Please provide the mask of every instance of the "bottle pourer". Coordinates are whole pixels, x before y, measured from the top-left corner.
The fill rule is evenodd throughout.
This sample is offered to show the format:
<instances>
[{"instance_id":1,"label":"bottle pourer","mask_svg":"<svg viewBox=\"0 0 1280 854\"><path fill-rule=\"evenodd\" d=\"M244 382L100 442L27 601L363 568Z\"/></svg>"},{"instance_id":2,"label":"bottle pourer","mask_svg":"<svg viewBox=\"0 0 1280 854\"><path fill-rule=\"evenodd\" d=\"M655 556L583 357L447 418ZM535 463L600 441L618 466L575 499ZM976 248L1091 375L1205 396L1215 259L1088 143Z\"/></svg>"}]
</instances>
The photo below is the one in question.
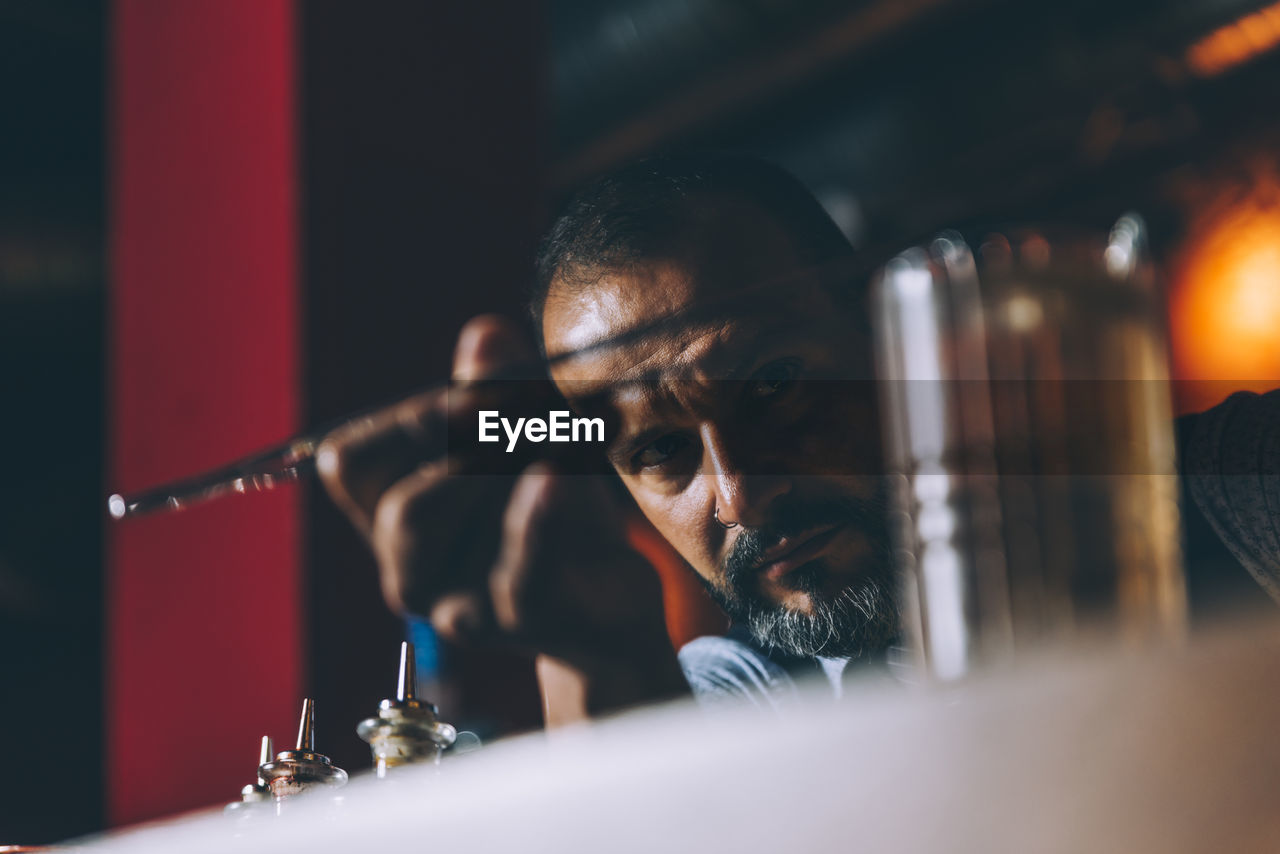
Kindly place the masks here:
<instances>
[{"instance_id":1,"label":"bottle pourer","mask_svg":"<svg viewBox=\"0 0 1280 854\"><path fill-rule=\"evenodd\" d=\"M277 802L302 792L314 786L341 786L347 782L347 772L333 765L329 757L314 751L314 701L309 698L304 700L296 748L279 752L273 760L260 766L259 773Z\"/></svg>"},{"instance_id":2,"label":"bottle pourer","mask_svg":"<svg viewBox=\"0 0 1280 854\"><path fill-rule=\"evenodd\" d=\"M438 763L442 751L453 744L457 736L456 728L437 719L438 709L432 704L417 698L416 669L413 644L402 642L396 699L381 700L378 714L363 721L357 726L357 735L370 745L377 776L385 777L389 768L415 763Z\"/></svg>"},{"instance_id":3,"label":"bottle pourer","mask_svg":"<svg viewBox=\"0 0 1280 854\"><path fill-rule=\"evenodd\" d=\"M259 772L255 783L246 784L241 790L241 800L229 804L224 808L228 812L242 810L248 805L265 802L271 799L271 791L261 774L261 767L271 761L273 752L273 745L270 736L263 735L261 742L258 763Z\"/></svg>"}]
</instances>

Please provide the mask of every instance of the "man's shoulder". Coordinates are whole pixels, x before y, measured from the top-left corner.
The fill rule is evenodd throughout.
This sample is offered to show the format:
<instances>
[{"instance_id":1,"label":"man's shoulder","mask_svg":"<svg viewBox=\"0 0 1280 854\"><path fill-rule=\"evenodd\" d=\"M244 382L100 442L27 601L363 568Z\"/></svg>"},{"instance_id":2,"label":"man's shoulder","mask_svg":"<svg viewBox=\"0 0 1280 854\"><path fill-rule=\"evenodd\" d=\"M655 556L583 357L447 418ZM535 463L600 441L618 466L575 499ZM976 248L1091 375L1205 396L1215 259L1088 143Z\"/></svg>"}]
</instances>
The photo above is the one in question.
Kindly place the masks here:
<instances>
[{"instance_id":1,"label":"man's shoulder","mask_svg":"<svg viewBox=\"0 0 1280 854\"><path fill-rule=\"evenodd\" d=\"M703 704L735 703L774 709L785 707L797 699L796 683L784 667L744 641L732 637L704 636L690 641L679 650L678 660L695 696Z\"/></svg>"},{"instance_id":2,"label":"man's shoulder","mask_svg":"<svg viewBox=\"0 0 1280 854\"><path fill-rule=\"evenodd\" d=\"M1227 551L1275 599L1280 602L1280 389L1264 394L1238 392L1208 411L1178 419L1181 468L1187 498L1184 503L1189 535L1194 534L1201 516ZM1193 559L1197 543L1187 543Z\"/></svg>"}]
</instances>

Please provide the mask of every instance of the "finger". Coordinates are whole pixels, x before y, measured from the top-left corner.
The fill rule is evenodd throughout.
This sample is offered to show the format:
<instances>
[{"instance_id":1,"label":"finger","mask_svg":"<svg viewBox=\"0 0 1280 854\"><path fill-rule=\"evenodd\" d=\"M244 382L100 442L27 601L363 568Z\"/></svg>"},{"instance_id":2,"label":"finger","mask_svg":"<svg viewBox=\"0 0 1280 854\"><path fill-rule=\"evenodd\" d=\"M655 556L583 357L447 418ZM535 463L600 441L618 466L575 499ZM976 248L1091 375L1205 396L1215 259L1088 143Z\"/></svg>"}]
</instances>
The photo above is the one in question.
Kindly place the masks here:
<instances>
[{"instance_id":1,"label":"finger","mask_svg":"<svg viewBox=\"0 0 1280 854\"><path fill-rule=\"evenodd\" d=\"M508 319L495 315L481 315L469 321L460 332L454 356L453 379L458 382L471 382L501 374L504 370L533 361L538 355L517 324Z\"/></svg>"},{"instance_id":2,"label":"finger","mask_svg":"<svg viewBox=\"0 0 1280 854\"><path fill-rule=\"evenodd\" d=\"M430 610L429 619L436 632L446 641L462 644L474 643L492 636L494 629L494 620L488 596L484 592L475 590L459 590L440 596Z\"/></svg>"},{"instance_id":3,"label":"finger","mask_svg":"<svg viewBox=\"0 0 1280 854\"><path fill-rule=\"evenodd\" d=\"M502 544L488 581L495 619L502 630L517 636L525 632L528 612L538 604L532 600L537 594L537 585L547 581L537 576L539 567L548 567L548 562L540 559L547 533L548 521L561 490L561 477L544 463L534 463L519 477L509 499L502 523Z\"/></svg>"},{"instance_id":4,"label":"finger","mask_svg":"<svg viewBox=\"0 0 1280 854\"><path fill-rule=\"evenodd\" d=\"M389 488L377 505L369 538L379 567L384 597L393 610L423 613L443 590L464 587L481 587L496 554L501 514L510 486L510 478L449 477L449 460L443 459L421 467Z\"/></svg>"},{"instance_id":5,"label":"finger","mask_svg":"<svg viewBox=\"0 0 1280 854\"><path fill-rule=\"evenodd\" d=\"M552 410L564 407L564 402L543 369L539 368L535 350L517 324L498 316L484 315L469 321L460 334L454 360L454 383L448 395L447 414L451 440L450 451L456 462L455 473L517 473L534 458L547 455L552 449L549 445L518 441L508 444L509 437L495 431L498 417L510 426L532 418L545 419ZM490 420L489 439L480 442L480 413L487 410Z\"/></svg>"},{"instance_id":6,"label":"finger","mask_svg":"<svg viewBox=\"0 0 1280 854\"><path fill-rule=\"evenodd\" d=\"M448 442L448 402L444 393L433 391L409 399L337 429L327 436L317 450L316 463L321 480L331 497L366 536L370 534L375 508L385 491L393 484L422 464L445 453Z\"/></svg>"},{"instance_id":7,"label":"finger","mask_svg":"<svg viewBox=\"0 0 1280 854\"><path fill-rule=\"evenodd\" d=\"M587 661L616 643L650 645L655 637L667 644L657 574L627 545L620 517L600 479L566 475L543 462L530 466L515 484L503 518L502 545L489 577L489 594L496 627L504 639L533 651L556 655L567 661Z\"/></svg>"}]
</instances>

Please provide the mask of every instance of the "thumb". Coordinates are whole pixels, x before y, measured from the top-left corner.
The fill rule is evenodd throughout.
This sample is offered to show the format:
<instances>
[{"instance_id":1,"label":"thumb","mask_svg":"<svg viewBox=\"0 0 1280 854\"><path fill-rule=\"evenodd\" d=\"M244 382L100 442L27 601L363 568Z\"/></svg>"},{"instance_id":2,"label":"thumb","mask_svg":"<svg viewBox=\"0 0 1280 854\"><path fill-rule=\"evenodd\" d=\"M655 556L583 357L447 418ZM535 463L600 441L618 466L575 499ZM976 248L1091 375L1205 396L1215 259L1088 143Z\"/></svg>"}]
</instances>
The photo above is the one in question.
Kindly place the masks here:
<instances>
[{"instance_id":1,"label":"thumb","mask_svg":"<svg viewBox=\"0 0 1280 854\"><path fill-rule=\"evenodd\" d=\"M506 369L536 359L536 353L518 326L512 320L496 315L482 315L469 320L461 330L455 350L452 376L455 381L469 382L494 376Z\"/></svg>"},{"instance_id":2,"label":"thumb","mask_svg":"<svg viewBox=\"0 0 1280 854\"><path fill-rule=\"evenodd\" d=\"M495 616L500 626L508 632L518 633L523 624L529 598L538 581L534 576L539 567L538 554L548 533L547 524L559 487L560 477L545 463L534 463L519 477L511 494L503 520L503 531L500 551L490 576L490 592Z\"/></svg>"}]
</instances>

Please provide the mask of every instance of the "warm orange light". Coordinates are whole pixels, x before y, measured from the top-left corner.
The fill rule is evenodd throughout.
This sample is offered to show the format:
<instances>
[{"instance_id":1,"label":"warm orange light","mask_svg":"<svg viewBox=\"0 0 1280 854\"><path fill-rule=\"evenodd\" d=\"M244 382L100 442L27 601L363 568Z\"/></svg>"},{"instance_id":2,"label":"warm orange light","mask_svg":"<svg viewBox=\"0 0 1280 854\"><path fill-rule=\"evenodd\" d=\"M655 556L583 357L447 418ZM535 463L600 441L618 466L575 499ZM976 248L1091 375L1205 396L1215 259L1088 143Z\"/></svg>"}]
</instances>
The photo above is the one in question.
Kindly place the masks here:
<instances>
[{"instance_id":1,"label":"warm orange light","mask_svg":"<svg viewBox=\"0 0 1280 854\"><path fill-rule=\"evenodd\" d=\"M1275 3L1263 9L1245 16L1212 32L1189 47L1186 52L1186 62L1191 71L1200 76L1212 76L1280 45L1280 3Z\"/></svg>"},{"instance_id":2,"label":"warm orange light","mask_svg":"<svg viewBox=\"0 0 1280 854\"><path fill-rule=\"evenodd\" d=\"M1223 390L1246 388L1260 391L1280 386L1280 188L1273 179L1250 196L1193 229L1174 273L1170 305L1174 374L1177 379L1198 381L1200 395L1220 398ZM1213 404L1214 399L1196 400L1197 405Z\"/></svg>"}]
</instances>

